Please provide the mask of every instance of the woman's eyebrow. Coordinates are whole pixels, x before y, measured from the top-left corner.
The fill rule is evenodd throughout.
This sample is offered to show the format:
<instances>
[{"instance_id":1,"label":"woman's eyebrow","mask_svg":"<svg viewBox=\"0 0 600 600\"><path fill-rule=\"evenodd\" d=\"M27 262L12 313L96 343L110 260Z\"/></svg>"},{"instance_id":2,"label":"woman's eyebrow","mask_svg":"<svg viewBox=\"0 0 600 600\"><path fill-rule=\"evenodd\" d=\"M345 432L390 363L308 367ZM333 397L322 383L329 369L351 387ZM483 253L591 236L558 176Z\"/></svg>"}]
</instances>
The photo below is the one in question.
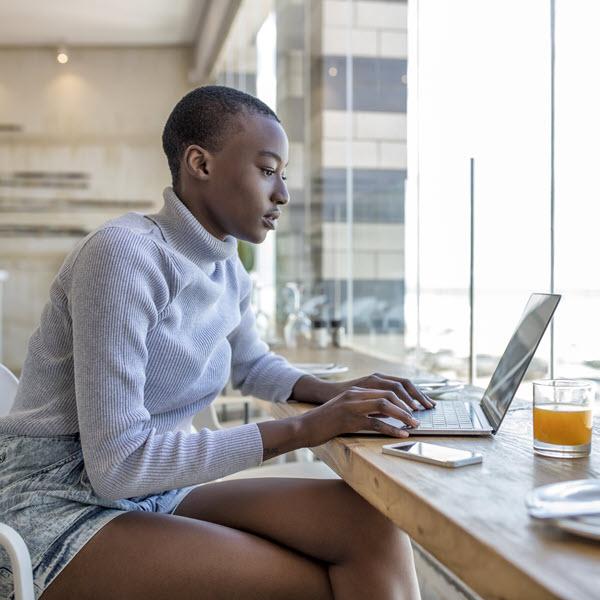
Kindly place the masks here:
<instances>
[{"instance_id":1,"label":"woman's eyebrow","mask_svg":"<svg viewBox=\"0 0 600 600\"><path fill-rule=\"evenodd\" d=\"M271 157L278 161L280 163L282 163L282 158L276 153L272 151L268 150L262 150L258 152L259 157L260 156L266 156Z\"/></svg>"}]
</instances>

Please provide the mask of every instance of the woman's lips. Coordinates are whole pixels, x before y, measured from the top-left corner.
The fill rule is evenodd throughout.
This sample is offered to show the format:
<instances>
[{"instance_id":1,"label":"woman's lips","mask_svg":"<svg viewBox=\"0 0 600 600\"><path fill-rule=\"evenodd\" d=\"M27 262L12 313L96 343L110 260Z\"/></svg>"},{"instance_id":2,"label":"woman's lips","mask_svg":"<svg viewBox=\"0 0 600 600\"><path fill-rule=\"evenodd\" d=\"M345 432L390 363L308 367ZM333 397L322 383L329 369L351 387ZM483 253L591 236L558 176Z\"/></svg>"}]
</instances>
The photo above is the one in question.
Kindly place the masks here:
<instances>
[{"instance_id":1,"label":"woman's lips","mask_svg":"<svg viewBox=\"0 0 600 600\"><path fill-rule=\"evenodd\" d=\"M263 216L262 219L263 226L264 225L267 229L274 230L276 229L276 225L277 219L276 217L267 216Z\"/></svg>"}]
</instances>

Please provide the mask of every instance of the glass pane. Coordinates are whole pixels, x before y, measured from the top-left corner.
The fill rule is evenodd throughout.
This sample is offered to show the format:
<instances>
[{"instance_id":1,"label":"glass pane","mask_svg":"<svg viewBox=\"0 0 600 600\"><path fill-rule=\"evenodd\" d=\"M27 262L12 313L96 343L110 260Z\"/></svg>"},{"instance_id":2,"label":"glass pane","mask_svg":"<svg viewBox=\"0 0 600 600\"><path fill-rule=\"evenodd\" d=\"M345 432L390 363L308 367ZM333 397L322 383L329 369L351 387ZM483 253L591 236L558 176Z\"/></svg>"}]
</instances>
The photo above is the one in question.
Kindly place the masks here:
<instances>
[{"instance_id":1,"label":"glass pane","mask_svg":"<svg viewBox=\"0 0 600 600\"><path fill-rule=\"evenodd\" d=\"M600 123L597 115L600 102L600 84L593 74L600 46L597 30L600 19L600 7L597 2L578 0L560 1L556 3L556 245L555 263L557 291L563 294L555 325L555 354L557 361L556 374L561 376L595 378L600 379L600 347L598 343L598 312L600 305L600 272L594 261L600 254L600 237L597 232L600 221L600 207L598 200L600 185L597 176L597 141L600 137Z\"/></svg>"},{"instance_id":2,"label":"glass pane","mask_svg":"<svg viewBox=\"0 0 600 600\"><path fill-rule=\"evenodd\" d=\"M350 232L344 231L344 253L351 243L351 304L343 300L342 313L352 312L353 344L361 349L391 357L404 358L405 301L404 297L405 209L405 191L407 172L407 3L399 1L346 2L345 28L341 33L333 21L324 28L325 47L332 49L323 59L328 84L324 128L327 161L327 195L330 205L330 218L336 208L338 212L337 220L351 220ZM345 56L335 55L336 48L344 49ZM351 201L351 215L346 209Z\"/></svg>"},{"instance_id":3,"label":"glass pane","mask_svg":"<svg viewBox=\"0 0 600 600\"><path fill-rule=\"evenodd\" d=\"M312 106L310 94L311 50L308 41L312 7L310 3L298 2L291 0L275 0L275 10L277 29L277 112L287 133L290 145L288 167L286 171L290 202L285 208L277 232L276 257L276 279L278 294L278 321L281 329L288 314L294 310L291 289L298 289L301 293L302 310L311 317L315 317L319 304L315 300L315 270L319 249L314 241L319 239L320 224L311 222L312 188L310 176L312 162L318 163L319 157L311 155L312 123L311 114Z\"/></svg>"},{"instance_id":4,"label":"glass pane","mask_svg":"<svg viewBox=\"0 0 600 600\"><path fill-rule=\"evenodd\" d=\"M525 3L512 0L498 4L462 0L454 2L419 2L418 117L420 244L420 336L425 366L447 376L468 377L469 336L470 180L469 159L475 158L475 350L478 356L477 383L485 386L511 334L530 293L549 289L549 23L548 2L542 0ZM535 374L542 375L547 367L547 350L537 351L541 359Z\"/></svg>"},{"instance_id":5,"label":"glass pane","mask_svg":"<svg viewBox=\"0 0 600 600\"><path fill-rule=\"evenodd\" d=\"M404 191L406 172L406 2L395 1L345 2L327 0L312 2L278 0L276 4L278 39L278 110L290 137L291 147L288 180L292 201L278 231L278 285L281 290L288 282L299 283L303 290L303 309L314 320L341 319L345 327L354 331L354 343L397 353L404 325L403 298ZM280 306L283 318L290 305L281 297Z\"/></svg>"}]
</instances>

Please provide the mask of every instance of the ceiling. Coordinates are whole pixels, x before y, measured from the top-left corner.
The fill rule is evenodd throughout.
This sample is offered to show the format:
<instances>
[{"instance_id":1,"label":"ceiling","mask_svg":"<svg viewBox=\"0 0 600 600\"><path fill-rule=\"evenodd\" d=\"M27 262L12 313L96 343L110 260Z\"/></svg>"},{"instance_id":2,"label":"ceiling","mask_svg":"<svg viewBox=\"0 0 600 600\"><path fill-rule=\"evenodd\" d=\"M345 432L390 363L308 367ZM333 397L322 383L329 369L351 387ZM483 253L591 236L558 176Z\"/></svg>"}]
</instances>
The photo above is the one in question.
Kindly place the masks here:
<instances>
[{"instance_id":1,"label":"ceiling","mask_svg":"<svg viewBox=\"0 0 600 600\"><path fill-rule=\"evenodd\" d=\"M224 0L153 0L0 0L0 46L48 46L62 44L92 46L170 45L193 44L201 27L201 23L210 4Z\"/></svg>"}]
</instances>

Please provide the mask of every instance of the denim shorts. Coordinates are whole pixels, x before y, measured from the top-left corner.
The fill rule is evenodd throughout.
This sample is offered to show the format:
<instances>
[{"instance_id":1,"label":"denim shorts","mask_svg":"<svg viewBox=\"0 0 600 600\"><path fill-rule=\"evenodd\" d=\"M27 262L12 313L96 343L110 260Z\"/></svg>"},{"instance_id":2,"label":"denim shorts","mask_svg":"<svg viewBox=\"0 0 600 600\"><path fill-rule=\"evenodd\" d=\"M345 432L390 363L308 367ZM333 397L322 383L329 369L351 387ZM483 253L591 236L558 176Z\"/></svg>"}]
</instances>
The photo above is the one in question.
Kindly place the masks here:
<instances>
[{"instance_id":1,"label":"denim shorts","mask_svg":"<svg viewBox=\"0 0 600 600\"><path fill-rule=\"evenodd\" d=\"M31 554L35 594L37 599L79 550L110 520L128 511L144 511L162 513L172 513L191 488L177 489L158 494L113 501L100 498L92 489L84 464L79 434L47 437L31 437L0 434L0 521L15 529L23 538ZM0 599L13 599L12 571L8 555L0 545Z\"/></svg>"}]
</instances>

